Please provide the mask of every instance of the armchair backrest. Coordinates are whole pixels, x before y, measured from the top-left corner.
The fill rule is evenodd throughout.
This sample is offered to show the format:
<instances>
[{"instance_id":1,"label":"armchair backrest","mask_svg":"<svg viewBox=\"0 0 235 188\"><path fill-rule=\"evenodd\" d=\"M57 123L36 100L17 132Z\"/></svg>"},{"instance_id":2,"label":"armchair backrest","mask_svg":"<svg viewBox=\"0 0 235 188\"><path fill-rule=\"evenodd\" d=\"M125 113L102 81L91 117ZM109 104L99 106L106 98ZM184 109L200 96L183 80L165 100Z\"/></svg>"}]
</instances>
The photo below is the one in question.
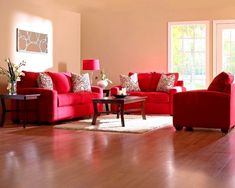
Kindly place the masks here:
<instances>
[{"instance_id":1,"label":"armchair backrest","mask_svg":"<svg viewBox=\"0 0 235 188\"><path fill-rule=\"evenodd\" d=\"M214 91L227 93L231 93L231 84L232 84L234 80L234 76L231 74L226 72L222 72L216 76L211 83L208 88L208 91Z\"/></svg>"}]
</instances>

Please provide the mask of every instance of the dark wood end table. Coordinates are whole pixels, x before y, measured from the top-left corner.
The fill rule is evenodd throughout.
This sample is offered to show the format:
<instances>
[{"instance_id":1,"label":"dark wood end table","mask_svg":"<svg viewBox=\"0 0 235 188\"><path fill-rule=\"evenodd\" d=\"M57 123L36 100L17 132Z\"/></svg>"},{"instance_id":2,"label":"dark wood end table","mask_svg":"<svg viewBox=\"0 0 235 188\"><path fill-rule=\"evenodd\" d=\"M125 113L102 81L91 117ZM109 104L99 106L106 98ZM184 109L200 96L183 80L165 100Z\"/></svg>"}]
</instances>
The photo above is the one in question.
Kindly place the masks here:
<instances>
[{"instance_id":1,"label":"dark wood end table","mask_svg":"<svg viewBox=\"0 0 235 188\"><path fill-rule=\"evenodd\" d=\"M124 98L106 97L105 97L101 99L93 99L94 114L93 116L92 125L95 125L97 117L103 113L108 113L106 112L99 112L98 109L97 105L100 104L116 104L117 106L117 111L111 113L117 113L117 118L119 118L119 113L121 117L121 123L124 128L125 126L124 117L124 113L128 113L141 111L142 119L146 120L145 109L145 102L147 97L143 96L144 97L134 96L128 96ZM124 110L124 105L127 104L133 103L137 103L140 102L141 104L140 108L138 109L134 109Z\"/></svg>"},{"instance_id":2,"label":"dark wood end table","mask_svg":"<svg viewBox=\"0 0 235 188\"><path fill-rule=\"evenodd\" d=\"M37 105L35 106L35 110L34 110L36 114L38 124L40 122L39 119L39 109L38 104L39 106L39 100L40 94L18 94L14 95L6 94L0 94L0 98L2 107L2 117L0 122L0 126L3 127L4 125L6 112L17 112L17 115L19 118L18 113L21 112L19 111L24 112L23 123L23 127L25 128L27 116L27 112L30 111L26 109L26 101L31 100L37 100ZM16 109L7 109L6 107L5 100L15 100L16 102ZM23 108L22 111L19 107L19 101L23 101Z\"/></svg>"}]
</instances>

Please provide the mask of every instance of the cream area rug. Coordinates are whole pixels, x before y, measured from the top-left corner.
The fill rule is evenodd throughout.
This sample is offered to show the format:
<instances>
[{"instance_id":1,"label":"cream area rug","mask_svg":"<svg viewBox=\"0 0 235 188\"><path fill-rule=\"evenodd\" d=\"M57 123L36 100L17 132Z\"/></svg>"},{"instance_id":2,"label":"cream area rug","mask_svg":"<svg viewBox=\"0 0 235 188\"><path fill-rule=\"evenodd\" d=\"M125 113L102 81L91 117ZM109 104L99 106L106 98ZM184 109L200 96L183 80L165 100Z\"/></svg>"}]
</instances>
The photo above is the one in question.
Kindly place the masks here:
<instances>
[{"instance_id":1,"label":"cream area rug","mask_svg":"<svg viewBox=\"0 0 235 188\"><path fill-rule=\"evenodd\" d=\"M116 132L129 133L143 133L157 129L169 126L172 126L172 117L166 115L146 116L146 120L143 120L141 115L124 115L125 123L125 127L121 127L121 120L116 118L116 115L112 114L110 115L98 116L97 118L96 125L91 125L92 119L87 119L76 121L71 122L63 124L56 125L53 127L63 129L79 130L100 131Z\"/></svg>"}]
</instances>

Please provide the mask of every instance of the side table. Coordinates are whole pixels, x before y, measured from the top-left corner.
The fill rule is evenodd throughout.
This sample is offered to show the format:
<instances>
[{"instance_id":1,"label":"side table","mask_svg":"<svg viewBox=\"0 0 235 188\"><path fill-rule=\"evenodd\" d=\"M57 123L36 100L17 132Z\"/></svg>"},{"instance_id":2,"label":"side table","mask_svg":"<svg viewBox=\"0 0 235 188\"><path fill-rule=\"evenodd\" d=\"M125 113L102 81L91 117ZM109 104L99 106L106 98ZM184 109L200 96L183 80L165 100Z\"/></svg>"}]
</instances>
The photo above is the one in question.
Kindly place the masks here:
<instances>
[{"instance_id":1,"label":"side table","mask_svg":"<svg viewBox=\"0 0 235 188\"><path fill-rule=\"evenodd\" d=\"M3 127L4 125L5 120L6 112L17 112L17 116L19 117L19 112L24 112L23 119L23 127L25 128L26 123L27 119L27 112L29 112L30 111L26 109L26 101L31 100L35 100L37 101L37 105L35 106L35 110L30 110L33 111L36 113L37 121L39 124L39 110L38 106L39 104L39 100L40 94L18 94L14 95L6 94L0 94L0 98L2 107L2 116L0 123L0 127ZM16 102L16 109L7 109L6 107L5 100L15 100ZM23 109L20 109L19 106L19 101L23 101Z\"/></svg>"}]
</instances>

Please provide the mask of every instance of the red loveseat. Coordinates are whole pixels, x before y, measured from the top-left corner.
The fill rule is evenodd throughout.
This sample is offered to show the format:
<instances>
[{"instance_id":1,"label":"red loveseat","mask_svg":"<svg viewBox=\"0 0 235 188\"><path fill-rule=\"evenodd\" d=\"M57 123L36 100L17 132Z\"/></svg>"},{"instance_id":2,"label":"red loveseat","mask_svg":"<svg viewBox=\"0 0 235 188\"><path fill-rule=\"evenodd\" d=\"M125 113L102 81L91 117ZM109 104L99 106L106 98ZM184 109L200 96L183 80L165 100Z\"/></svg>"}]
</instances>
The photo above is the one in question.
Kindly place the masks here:
<instances>
[{"instance_id":1,"label":"red loveseat","mask_svg":"<svg viewBox=\"0 0 235 188\"><path fill-rule=\"evenodd\" d=\"M169 73L165 75L169 75L174 74L175 78L174 87L168 90L170 91L166 92L162 92L156 91L157 86L162 74L163 73L152 72L148 72L146 73L137 73L140 91L134 91L128 92L128 95L135 96L147 96L147 99L145 105L145 113L148 114L172 114L173 110L172 111L173 95L178 92L185 91L186 91L186 89L183 85L183 81L182 80L178 80L179 74L177 73ZM120 89L121 89L121 86L116 86L112 88L111 89L111 95L116 94L117 94ZM135 108L140 104L132 103L134 104L129 104L125 106L126 109L130 109ZM115 107L116 106L112 105L112 110L115 111ZM129 75L130 76L134 73L130 72Z\"/></svg>"},{"instance_id":2,"label":"red loveseat","mask_svg":"<svg viewBox=\"0 0 235 188\"><path fill-rule=\"evenodd\" d=\"M196 90L178 93L174 95L173 102L173 124L176 130L180 130L184 127L190 130L194 127L207 128L219 128L222 132L227 133L229 129L235 125L235 84L233 83L234 77L228 73L223 72L216 76L210 85L207 90Z\"/></svg>"},{"instance_id":3,"label":"red loveseat","mask_svg":"<svg viewBox=\"0 0 235 188\"><path fill-rule=\"evenodd\" d=\"M38 109L39 107L39 112L40 122L54 123L55 121L65 120L82 117L83 116L90 116L93 114L93 110L92 99L95 98L103 98L103 92L101 88L92 85L92 92L79 92L73 93L72 88L71 73L63 73L47 72L48 76L49 74L52 79L53 83L53 90L43 88L39 88L37 83L37 79L39 74L38 72L25 72L25 76L22 77L21 81L17 82L17 94L41 94ZM27 108L29 109L35 107L35 101L34 100L30 101L27 101ZM30 113L28 119L30 121L34 121L36 116L35 117L35 113ZM13 115L13 121L17 121L16 117Z\"/></svg>"}]
</instances>

